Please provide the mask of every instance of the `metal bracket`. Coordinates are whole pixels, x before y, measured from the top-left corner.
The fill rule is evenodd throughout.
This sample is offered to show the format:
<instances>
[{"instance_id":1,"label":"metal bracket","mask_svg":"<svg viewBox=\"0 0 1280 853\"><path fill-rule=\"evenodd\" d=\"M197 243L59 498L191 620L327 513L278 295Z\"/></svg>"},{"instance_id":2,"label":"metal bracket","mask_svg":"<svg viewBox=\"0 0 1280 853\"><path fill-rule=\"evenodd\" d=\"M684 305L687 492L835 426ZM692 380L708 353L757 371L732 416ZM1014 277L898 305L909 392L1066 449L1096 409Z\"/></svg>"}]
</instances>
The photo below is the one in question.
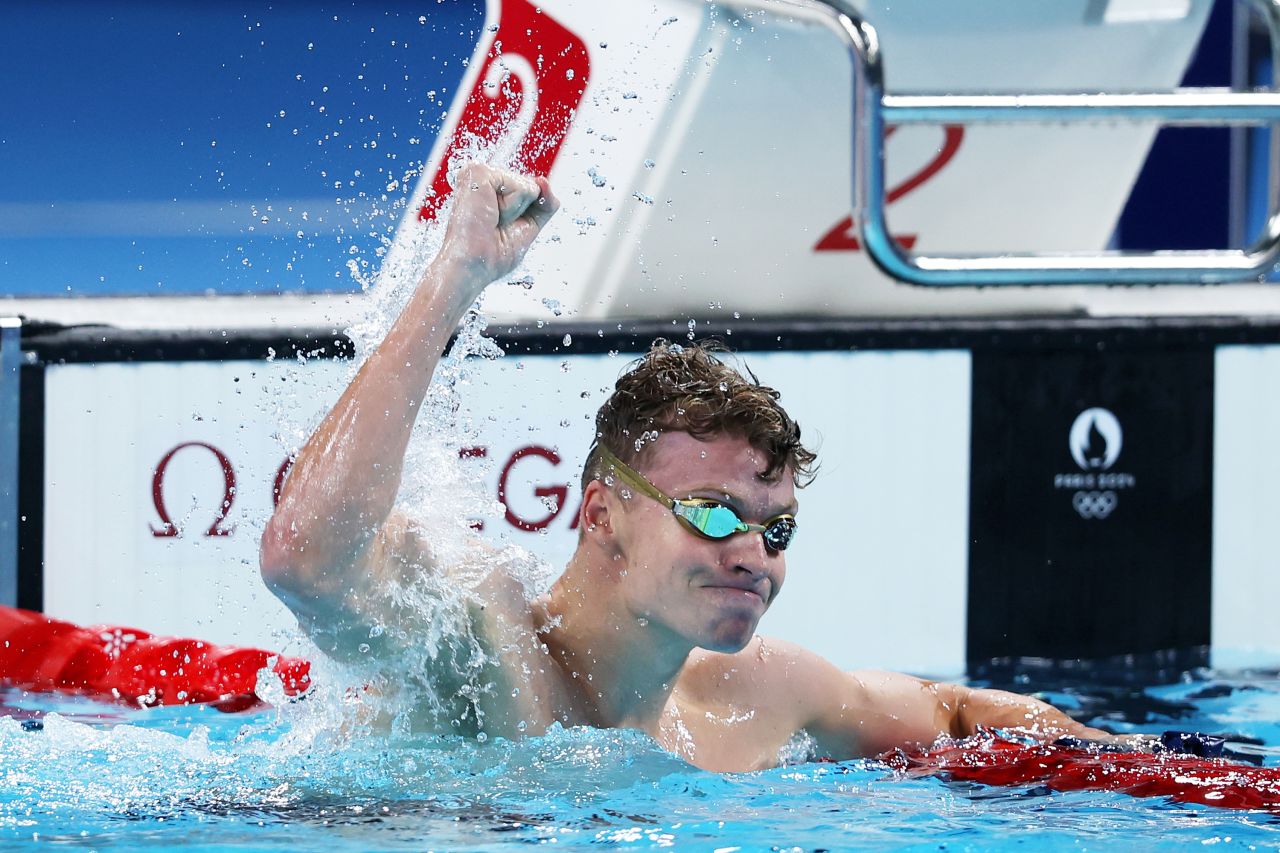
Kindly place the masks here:
<instances>
[{"instance_id":1,"label":"metal bracket","mask_svg":"<svg viewBox=\"0 0 1280 853\"><path fill-rule=\"evenodd\" d=\"M1272 91L1246 93L1215 89L1185 89L1149 94L1093 94L885 95L882 49L875 28L863 19L848 0L758 0L748 5L776 9L828 26L840 36L853 58L853 208L868 255L887 274L906 283L932 286L1127 284L1134 285L1256 282L1265 277L1280 258L1280 204L1275 201L1260 238L1249 248L1211 251L1101 252L1094 254L1023 254L927 256L909 253L891 237L886 221L885 134L886 124L916 124L1071 121L1155 120L1167 125L1194 126L1280 123L1280 94ZM1276 65L1280 69L1280 0L1253 0L1267 19Z\"/></svg>"}]
</instances>

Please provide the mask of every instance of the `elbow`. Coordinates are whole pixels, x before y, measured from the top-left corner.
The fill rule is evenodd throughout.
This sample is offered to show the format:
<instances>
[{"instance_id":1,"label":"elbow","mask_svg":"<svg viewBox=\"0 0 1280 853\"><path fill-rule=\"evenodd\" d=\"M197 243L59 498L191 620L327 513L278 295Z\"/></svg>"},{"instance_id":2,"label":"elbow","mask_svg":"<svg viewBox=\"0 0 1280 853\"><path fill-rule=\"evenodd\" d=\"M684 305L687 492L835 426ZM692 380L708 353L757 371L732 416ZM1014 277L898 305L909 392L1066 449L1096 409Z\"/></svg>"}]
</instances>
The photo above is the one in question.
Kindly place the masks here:
<instances>
[{"instance_id":1,"label":"elbow","mask_svg":"<svg viewBox=\"0 0 1280 853\"><path fill-rule=\"evenodd\" d=\"M358 557L345 551L335 552L332 542L325 538L325 531L313 523L304 523L296 515L278 509L264 529L259 550L259 568L261 577L267 588L299 617L312 616L326 608L326 603L340 600L350 574L342 568L355 562Z\"/></svg>"},{"instance_id":2,"label":"elbow","mask_svg":"<svg viewBox=\"0 0 1280 853\"><path fill-rule=\"evenodd\" d=\"M306 552L304 540L293 523L277 513L266 526L261 540L259 554L259 567L261 576L268 589L288 604L307 584L308 575L313 574L303 558Z\"/></svg>"}]
</instances>

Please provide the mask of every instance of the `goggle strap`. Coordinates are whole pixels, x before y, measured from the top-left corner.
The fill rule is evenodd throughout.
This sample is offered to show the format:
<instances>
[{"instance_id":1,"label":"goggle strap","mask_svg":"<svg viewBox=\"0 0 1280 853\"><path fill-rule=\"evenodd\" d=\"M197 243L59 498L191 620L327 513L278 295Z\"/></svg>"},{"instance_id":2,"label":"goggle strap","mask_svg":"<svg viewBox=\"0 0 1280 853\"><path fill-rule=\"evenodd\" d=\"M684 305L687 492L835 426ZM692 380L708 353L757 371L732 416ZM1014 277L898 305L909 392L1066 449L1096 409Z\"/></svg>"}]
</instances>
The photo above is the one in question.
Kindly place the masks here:
<instances>
[{"instance_id":1,"label":"goggle strap","mask_svg":"<svg viewBox=\"0 0 1280 853\"><path fill-rule=\"evenodd\" d=\"M619 459L605 445L600 444L601 461L608 466L628 485L674 510L675 501L663 493L650 483L637 472Z\"/></svg>"}]
</instances>

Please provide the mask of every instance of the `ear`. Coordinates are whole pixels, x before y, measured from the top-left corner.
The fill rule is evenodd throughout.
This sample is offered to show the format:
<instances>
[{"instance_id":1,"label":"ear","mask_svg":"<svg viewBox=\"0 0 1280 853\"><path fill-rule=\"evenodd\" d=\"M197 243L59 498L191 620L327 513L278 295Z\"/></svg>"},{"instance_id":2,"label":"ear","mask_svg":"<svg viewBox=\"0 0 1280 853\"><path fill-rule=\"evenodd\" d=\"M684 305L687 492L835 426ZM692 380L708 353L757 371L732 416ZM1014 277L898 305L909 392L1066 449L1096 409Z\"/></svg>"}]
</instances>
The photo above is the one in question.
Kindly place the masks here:
<instances>
[{"instance_id":1,"label":"ear","mask_svg":"<svg viewBox=\"0 0 1280 853\"><path fill-rule=\"evenodd\" d=\"M584 539L589 539L602 546L609 547L615 535L612 522L616 514L616 497L610 488L599 480L591 480L586 486L579 512L578 525Z\"/></svg>"}]
</instances>

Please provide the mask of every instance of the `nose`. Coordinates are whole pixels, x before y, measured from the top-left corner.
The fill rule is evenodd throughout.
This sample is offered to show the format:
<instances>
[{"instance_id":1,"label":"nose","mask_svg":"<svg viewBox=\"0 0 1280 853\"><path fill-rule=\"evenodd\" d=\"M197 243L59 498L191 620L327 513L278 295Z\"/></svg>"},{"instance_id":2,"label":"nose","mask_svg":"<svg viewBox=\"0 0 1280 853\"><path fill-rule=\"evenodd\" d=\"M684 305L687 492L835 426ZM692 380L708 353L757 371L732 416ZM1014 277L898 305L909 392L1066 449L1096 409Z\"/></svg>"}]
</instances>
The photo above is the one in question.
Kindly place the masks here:
<instances>
[{"instance_id":1,"label":"nose","mask_svg":"<svg viewBox=\"0 0 1280 853\"><path fill-rule=\"evenodd\" d=\"M729 540L729 563L735 572L748 574L756 578L769 577L776 588L779 582L777 577L783 570L784 563L782 553L768 548L765 544L762 533L754 531L733 535Z\"/></svg>"}]
</instances>

